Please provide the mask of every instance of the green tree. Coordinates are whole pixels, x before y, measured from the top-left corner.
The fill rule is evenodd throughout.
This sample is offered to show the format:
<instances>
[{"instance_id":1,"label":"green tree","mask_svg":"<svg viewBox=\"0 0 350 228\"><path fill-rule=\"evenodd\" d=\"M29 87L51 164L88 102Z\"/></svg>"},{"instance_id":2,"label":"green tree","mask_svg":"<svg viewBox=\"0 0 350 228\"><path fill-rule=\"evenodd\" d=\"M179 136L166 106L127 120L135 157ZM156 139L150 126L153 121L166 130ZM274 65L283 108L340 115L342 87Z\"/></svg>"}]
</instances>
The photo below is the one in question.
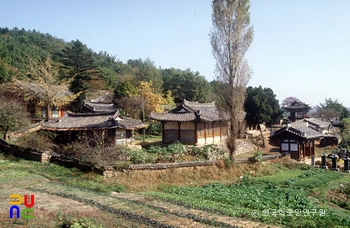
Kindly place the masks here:
<instances>
[{"instance_id":1,"label":"green tree","mask_svg":"<svg viewBox=\"0 0 350 228\"><path fill-rule=\"evenodd\" d=\"M86 99L86 92L89 87L89 81L93 78L99 78L99 72L96 67L92 58L92 54L83 43L78 40L72 41L71 46L64 49L58 54L60 61L64 64L63 71L66 74L62 77L74 78L71 83L70 89L74 94L81 93L75 100L71 103L70 108L73 112L79 112L83 109L84 102Z\"/></svg>"},{"instance_id":2,"label":"green tree","mask_svg":"<svg viewBox=\"0 0 350 228\"><path fill-rule=\"evenodd\" d=\"M227 143L230 153L230 157L232 160L237 147L236 139L240 130L239 123L240 117L244 107L246 87L252 73L244 57L253 39L253 29L250 25L250 0L213 0L212 5L212 29L210 35L213 55L216 60L216 68L218 75L217 80L221 81L220 93L221 97L218 103L219 107L229 115L229 122Z\"/></svg>"},{"instance_id":3,"label":"green tree","mask_svg":"<svg viewBox=\"0 0 350 228\"><path fill-rule=\"evenodd\" d=\"M11 78L4 64L2 63L0 63L0 84L6 82L10 80Z\"/></svg>"},{"instance_id":4,"label":"green tree","mask_svg":"<svg viewBox=\"0 0 350 228\"><path fill-rule=\"evenodd\" d=\"M163 80L163 94L170 90L175 98L179 98L181 100L185 99L191 101L205 102L209 102L209 99L211 91L211 86L209 82L204 78L206 77L201 76L199 72L192 72L191 69L183 70L171 68L169 69L161 69L161 72Z\"/></svg>"},{"instance_id":5,"label":"green tree","mask_svg":"<svg viewBox=\"0 0 350 228\"><path fill-rule=\"evenodd\" d=\"M247 89L247 97L244 106L246 113L246 120L249 125L256 125L260 124L264 122L268 124L272 124L279 120L283 117L283 112L279 106L279 101L277 100L275 95L271 88L253 87L249 86Z\"/></svg>"},{"instance_id":6,"label":"green tree","mask_svg":"<svg viewBox=\"0 0 350 228\"><path fill-rule=\"evenodd\" d=\"M117 85L114 91L114 97L115 99L119 99L123 97L132 96L137 94L138 93L136 88L128 81L124 81L124 82Z\"/></svg>"},{"instance_id":7,"label":"green tree","mask_svg":"<svg viewBox=\"0 0 350 228\"><path fill-rule=\"evenodd\" d=\"M341 144L338 146L342 148L350 149L350 118L344 118L342 121L343 126L341 134L342 138Z\"/></svg>"},{"instance_id":8,"label":"green tree","mask_svg":"<svg viewBox=\"0 0 350 228\"><path fill-rule=\"evenodd\" d=\"M322 116L327 119L338 118L341 120L344 118L346 118L350 117L348 109L344 107L341 103L339 103L337 99L333 100L331 98L327 99L325 97L325 102L318 105L317 106L317 114L320 118Z\"/></svg>"},{"instance_id":9,"label":"green tree","mask_svg":"<svg viewBox=\"0 0 350 228\"><path fill-rule=\"evenodd\" d=\"M162 91L163 81L161 75L159 71L154 64L155 63L148 58L145 60L139 59L129 60L128 59L127 64L136 69L136 77L137 81L142 82L140 81L147 82L151 81L155 92L157 93L161 93ZM138 83L137 88L139 85Z\"/></svg>"}]
</instances>

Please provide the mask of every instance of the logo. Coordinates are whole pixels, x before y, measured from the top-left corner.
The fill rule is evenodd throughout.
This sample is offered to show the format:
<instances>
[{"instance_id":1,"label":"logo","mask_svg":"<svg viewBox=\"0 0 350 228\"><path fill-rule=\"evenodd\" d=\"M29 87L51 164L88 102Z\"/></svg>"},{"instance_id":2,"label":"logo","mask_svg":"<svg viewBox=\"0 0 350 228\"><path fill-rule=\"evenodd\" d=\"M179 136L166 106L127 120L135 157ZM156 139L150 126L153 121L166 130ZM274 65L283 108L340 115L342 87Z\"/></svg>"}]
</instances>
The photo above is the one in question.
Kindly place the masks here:
<instances>
[{"instance_id":1,"label":"logo","mask_svg":"<svg viewBox=\"0 0 350 228\"><path fill-rule=\"evenodd\" d=\"M20 217L29 219L34 218L34 208L32 208L34 205L35 204L34 199L34 195L30 195L30 204L28 201L28 195L24 195L24 201L22 196L18 194L10 194L10 205L14 205L9 208L9 218L13 218L14 210L16 214L16 218L20 218ZM26 208L25 208L21 210L19 206L17 206L22 204L23 202L24 204Z\"/></svg>"}]
</instances>

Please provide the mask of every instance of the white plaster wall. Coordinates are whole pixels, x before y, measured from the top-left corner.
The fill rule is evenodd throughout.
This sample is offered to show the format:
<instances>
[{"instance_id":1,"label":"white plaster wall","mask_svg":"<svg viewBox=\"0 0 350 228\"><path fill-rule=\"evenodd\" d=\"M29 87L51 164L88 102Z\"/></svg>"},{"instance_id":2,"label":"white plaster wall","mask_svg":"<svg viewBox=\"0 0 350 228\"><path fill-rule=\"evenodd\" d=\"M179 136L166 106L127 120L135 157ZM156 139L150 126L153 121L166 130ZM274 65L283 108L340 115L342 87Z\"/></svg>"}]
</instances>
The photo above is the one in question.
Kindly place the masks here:
<instances>
[{"instance_id":1,"label":"white plaster wall","mask_svg":"<svg viewBox=\"0 0 350 228\"><path fill-rule=\"evenodd\" d=\"M172 129L178 129L178 123L176 122L168 122L164 124L164 128L165 130Z\"/></svg>"},{"instance_id":2,"label":"white plaster wall","mask_svg":"<svg viewBox=\"0 0 350 228\"><path fill-rule=\"evenodd\" d=\"M195 124L191 122L182 122L181 125L181 129L186 130L194 130L195 128Z\"/></svg>"}]
</instances>

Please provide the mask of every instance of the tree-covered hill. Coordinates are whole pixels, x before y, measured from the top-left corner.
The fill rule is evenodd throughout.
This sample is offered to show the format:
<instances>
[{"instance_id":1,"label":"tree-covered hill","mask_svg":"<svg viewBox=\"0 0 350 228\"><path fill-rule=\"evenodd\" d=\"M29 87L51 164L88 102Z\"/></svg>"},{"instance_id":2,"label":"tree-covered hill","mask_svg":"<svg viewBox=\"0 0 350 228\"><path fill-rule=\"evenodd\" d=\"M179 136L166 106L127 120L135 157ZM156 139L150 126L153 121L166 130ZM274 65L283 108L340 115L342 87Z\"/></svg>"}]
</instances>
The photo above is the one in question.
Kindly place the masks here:
<instances>
[{"instance_id":1,"label":"tree-covered hill","mask_svg":"<svg viewBox=\"0 0 350 228\"><path fill-rule=\"evenodd\" d=\"M194 72L189 69L184 70L171 68L172 69L165 69L157 68L154 62L149 59L132 59L124 63L115 56L109 54L105 51L95 52L78 40L68 42L47 33L45 34L35 30L30 30L20 29L16 27L12 29L6 28L0 28L0 83L9 81L13 78L22 79L28 77L28 73L30 66L30 62L39 62L49 56L53 61L53 65L60 67L60 76L62 79L71 77L75 77L72 83L72 87L81 86L75 90L97 89L102 89L115 90L122 82L129 81L136 89L142 81L152 81L154 92L162 94L164 98L171 90L173 97L192 101L207 102L212 100L211 91L211 86L207 80L198 72Z\"/></svg>"}]
</instances>

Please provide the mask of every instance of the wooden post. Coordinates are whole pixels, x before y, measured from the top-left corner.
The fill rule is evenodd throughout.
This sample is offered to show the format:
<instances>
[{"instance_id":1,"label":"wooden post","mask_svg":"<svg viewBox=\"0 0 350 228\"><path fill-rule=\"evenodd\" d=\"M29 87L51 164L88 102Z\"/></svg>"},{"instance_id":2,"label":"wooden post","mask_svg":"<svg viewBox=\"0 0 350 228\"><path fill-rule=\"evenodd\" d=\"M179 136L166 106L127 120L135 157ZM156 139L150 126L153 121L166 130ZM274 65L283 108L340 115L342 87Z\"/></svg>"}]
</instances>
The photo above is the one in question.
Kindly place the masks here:
<instances>
[{"instance_id":1,"label":"wooden post","mask_svg":"<svg viewBox=\"0 0 350 228\"><path fill-rule=\"evenodd\" d=\"M211 130L213 142L214 142L215 138L215 127L214 122L211 122L212 128Z\"/></svg>"},{"instance_id":2,"label":"wooden post","mask_svg":"<svg viewBox=\"0 0 350 228\"><path fill-rule=\"evenodd\" d=\"M206 139L206 122L204 122L204 132L205 144L207 140Z\"/></svg>"},{"instance_id":3,"label":"wooden post","mask_svg":"<svg viewBox=\"0 0 350 228\"><path fill-rule=\"evenodd\" d=\"M197 122L193 124L195 124L195 145L199 144L198 143L198 133L197 126Z\"/></svg>"},{"instance_id":4,"label":"wooden post","mask_svg":"<svg viewBox=\"0 0 350 228\"><path fill-rule=\"evenodd\" d=\"M164 128L165 126L165 122L161 122L162 126L162 143L165 143L164 138L165 140L165 132Z\"/></svg>"},{"instance_id":5,"label":"wooden post","mask_svg":"<svg viewBox=\"0 0 350 228\"><path fill-rule=\"evenodd\" d=\"M178 122L178 141L181 142L181 122Z\"/></svg>"}]
</instances>

